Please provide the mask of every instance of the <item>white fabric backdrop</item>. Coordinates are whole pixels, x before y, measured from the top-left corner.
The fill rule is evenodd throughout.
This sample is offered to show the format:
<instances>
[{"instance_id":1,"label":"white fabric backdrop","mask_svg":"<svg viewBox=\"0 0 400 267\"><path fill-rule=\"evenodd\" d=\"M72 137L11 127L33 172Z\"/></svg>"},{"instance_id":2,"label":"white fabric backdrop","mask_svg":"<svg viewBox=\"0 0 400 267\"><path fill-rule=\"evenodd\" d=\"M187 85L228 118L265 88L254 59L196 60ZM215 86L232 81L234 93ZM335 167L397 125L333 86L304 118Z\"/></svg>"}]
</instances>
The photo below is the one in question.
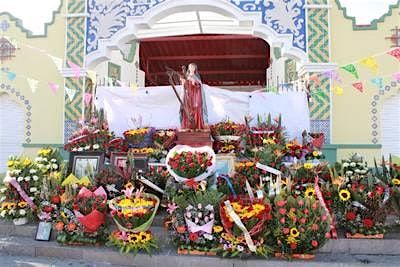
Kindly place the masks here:
<instances>
[{"instance_id":1,"label":"white fabric backdrop","mask_svg":"<svg viewBox=\"0 0 400 267\"><path fill-rule=\"evenodd\" d=\"M310 125L309 111L306 94L303 92L290 92L277 94L273 93L261 93L235 92L206 85L203 85L205 92L208 115L208 123L212 124L228 118L233 121L240 122L244 122L244 116L249 115L255 118L251 123L255 125L257 114L264 115L271 113L274 118L282 113L282 122L290 138L297 138L301 141L301 132L305 130L309 131ZM134 90L128 87L97 87L96 106L99 108L103 107L106 112L110 128L117 136L121 136L124 131L128 129L143 126L152 126L158 128L177 128L180 126L179 113L179 103L171 87L169 86L159 86L155 87L147 87ZM177 88L180 94L182 89L179 85ZM141 126L136 122L141 121Z\"/></svg>"}]
</instances>

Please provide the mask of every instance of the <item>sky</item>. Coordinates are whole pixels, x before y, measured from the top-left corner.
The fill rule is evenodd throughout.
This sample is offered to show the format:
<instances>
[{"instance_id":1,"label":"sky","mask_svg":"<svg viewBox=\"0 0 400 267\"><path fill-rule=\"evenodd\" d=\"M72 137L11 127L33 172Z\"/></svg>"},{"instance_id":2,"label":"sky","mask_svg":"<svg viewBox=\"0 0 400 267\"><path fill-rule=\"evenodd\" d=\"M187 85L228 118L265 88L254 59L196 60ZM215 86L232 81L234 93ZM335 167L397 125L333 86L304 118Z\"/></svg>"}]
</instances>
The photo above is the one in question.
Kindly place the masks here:
<instances>
[{"instance_id":1,"label":"sky","mask_svg":"<svg viewBox=\"0 0 400 267\"><path fill-rule=\"evenodd\" d=\"M14 16L23 20L23 26L29 30L35 35L41 35L45 33L45 28L44 26L46 22L51 22L52 18L52 12L58 8L61 0L0 0L0 13L5 11L10 13ZM361 25L370 23L374 19L378 18L388 11L388 6L397 2L399 0L340 0L341 4L347 8L347 12L349 16L356 16L356 23ZM333 0L330 1L334 4Z\"/></svg>"}]
</instances>

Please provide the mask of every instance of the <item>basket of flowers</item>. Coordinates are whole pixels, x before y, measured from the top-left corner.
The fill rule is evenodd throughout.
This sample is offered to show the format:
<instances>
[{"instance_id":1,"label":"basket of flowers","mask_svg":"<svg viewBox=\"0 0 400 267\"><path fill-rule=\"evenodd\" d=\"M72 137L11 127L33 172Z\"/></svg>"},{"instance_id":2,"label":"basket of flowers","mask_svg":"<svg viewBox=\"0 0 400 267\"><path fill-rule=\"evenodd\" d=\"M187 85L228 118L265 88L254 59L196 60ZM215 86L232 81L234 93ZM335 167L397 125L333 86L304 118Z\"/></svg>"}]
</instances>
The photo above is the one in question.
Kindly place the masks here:
<instances>
[{"instance_id":1,"label":"basket of flowers","mask_svg":"<svg viewBox=\"0 0 400 267\"><path fill-rule=\"evenodd\" d=\"M245 235L244 230L240 225L242 223L245 229L251 237L255 237L263 231L267 221L271 219L271 206L265 199L252 199L246 195L239 195L236 197L230 196L221 201L219 210L220 212L221 222L224 228L225 232L232 235L239 236Z\"/></svg>"},{"instance_id":2,"label":"basket of flowers","mask_svg":"<svg viewBox=\"0 0 400 267\"><path fill-rule=\"evenodd\" d=\"M137 148L148 147L152 145L153 140L152 140L154 129L155 128L147 127L146 128L132 129L125 131L123 134L128 143L129 143L130 147Z\"/></svg>"},{"instance_id":3,"label":"basket of flowers","mask_svg":"<svg viewBox=\"0 0 400 267\"><path fill-rule=\"evenodd\" d=\"M83 227L85 232L96 232L100 226L105 224L106 213L107 207L107 194L103 187L98 187L95 191L91 191L85 187L82 187L79 192L77 196L75 197L73 205L74 213L77 219Z\"/></svg>"},{"instance_id":4,"label":"basket of flowers","mask_svg":"<svg viewBox=\"0 0 400 267\"><path fill-rule=\"evenodd\" d=\"M330 217L317 199L313 197L299 197L295 198L292 196L285 197L279 196L274 199L273 236L272 245L275 249L277 257L286 257L306 259L310 259L314 258L313 251L323 246L327 241L330 229Z\"/></svg>"},{"instance_id":5,"label":"basket of flowers","mask_svg":"<svg viewBox=\"0 0 400 267\"><path fill-rule=\"evenodd\" d=\"M176 138L176 134L175 130L171 129L165 130L159 129L161 130L156 130L153 134L153 138L154 144L158 147L163 150L169 149L171 145L172 145Z\"/></svg>"},{"instance_id":6,"label":"basket of flowers","mask_svg":"<svg viewBox=\"0 0 400 267\"><path fill-rule=\"evenodd\" d=\"M216 159L214 151L210 147L206 146L202 147L192 147L183 145L179 145L171 149L167 155L166 161L168 172L174 177L176 181L181 182L185 182L188 180L193 180L196 182L203 180L212 175L215 167Z\"/></svg>"},{"instance_id":7,"label":"basket of flowers","mask_svg":"<svg viewBox=\"0 0 400 267\"><path fill-rule=\"evenodd\" d=\"M246 131L246 125L233 122L229 120L226 120L210 126L211 134L215 140L214 144L214 148L218 153L222 153L237 152L240 148L241 140L243 135Z\"/></svg>"},{"instance_id":8,"label":"basket of flowers","mask_svg":"<svg viewBox=\"0 0 400 267\"><path fill-rule=\"evenodd\" d=\"M132 184L127 184L125 189L123 191L124 195L112 199L109 203L109 207L111 211L111 215L119 230L125 232L140 232L147 231L150 227L154 218L160 203L159 198L155 195L143 192L143 188L134 192L134 188Z\"/></svg>"}]
</instances>

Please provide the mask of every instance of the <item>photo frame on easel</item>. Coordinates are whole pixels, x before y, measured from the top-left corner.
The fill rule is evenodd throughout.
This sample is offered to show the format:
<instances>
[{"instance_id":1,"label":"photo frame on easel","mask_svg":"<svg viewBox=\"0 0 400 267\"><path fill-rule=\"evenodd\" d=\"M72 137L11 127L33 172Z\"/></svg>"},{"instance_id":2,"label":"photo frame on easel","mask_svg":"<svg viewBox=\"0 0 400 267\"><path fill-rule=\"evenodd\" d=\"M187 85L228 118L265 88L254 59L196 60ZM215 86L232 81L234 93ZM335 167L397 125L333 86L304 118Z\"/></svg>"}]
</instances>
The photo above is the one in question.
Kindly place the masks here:
<instances>
[{"instance_id":1,"label":"photo frame on easel","mask_svg":"<svg viewBox=\"0 0 400 267\"><path fill-rule=\"evenodd\" d=\"M128 153L126 152L111 152L111 156L110 158L111 164L114 168L115 167L122 169L126 169L128 165Z\"/></svg>"},{"instance_id":2,"label":"photo frame on easel","mask_svg":"<svg viewBox=\"0 0 400 267\"><path fill-rule=\"evenodd\" d=\"M51 234L52 230L52 223L50 222L46 222L42 221L38 224L35 237L35 240L40 241L50 241Z\"/></svg>"},{"instance_id":3,"label":"photo frame on easel","mask_svg":"<svg viewBox=\"0 0 400 267\"><path fill-rule=\"evenodd\" d=\"M231 154L217 154L216 157L216 167L215 172L219 174L220 175L224 175L231 176L234 174L235 168L235 159L236 159L235 155Z\"/></svg>"},{"instance_id":4,"label":"photo frame on easel","mask_svg":"<svg viewBox=\"0 0 400 267\"><path fill-rule=\"evenodd\" d=\"M96 174L103 169L104 163L104 152L71 152L69 160L68 173L72 173L75 177L80 178L87 176L88 177L92 177Z\"/></svg>"}]
</instances>

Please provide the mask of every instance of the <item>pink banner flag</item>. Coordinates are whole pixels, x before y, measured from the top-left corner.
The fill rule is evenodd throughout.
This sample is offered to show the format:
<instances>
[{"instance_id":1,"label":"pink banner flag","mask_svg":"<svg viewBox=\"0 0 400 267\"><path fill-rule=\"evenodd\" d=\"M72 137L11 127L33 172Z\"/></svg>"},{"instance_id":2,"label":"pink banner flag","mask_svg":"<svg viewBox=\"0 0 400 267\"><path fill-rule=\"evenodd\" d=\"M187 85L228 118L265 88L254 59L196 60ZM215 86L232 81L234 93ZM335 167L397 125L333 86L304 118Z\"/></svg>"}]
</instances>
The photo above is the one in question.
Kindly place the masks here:
<instances>
[{"instance_id":1,"label":"pink banner flag","mask_svg":"<svg viewBox=\"0 0 400 267\"><path fill-rule=\"evenodd\" d=\"M396 58L398 60L400 60L400 47L399 47L397 48L396 48L388 52L387 53L392 56Z\"/></svg>"},{"instance_id":2,"label":"pink banner flag","mask_svg":"<svg viewBox=\"0 0 400 267\"><path fill-rule=\"evenodd\" d=\"M364 91L363 84L362 82L355 82L357 83L353 83L352 86L356 89L362 93Z\"/></svg>"},{"instance_id":3,"label":"pink banner flag","mask_svg":"<svg viewBox=\"0 0 400 267\"><path fill-rule=\"evenodd\" d=\"M91 101L92 97L92 94L90 93L85 93L84 98L85 105L89 105Z\"/></svg>"},{"instance_id":4,"label":"pink banner flag","mask_svg":"<svg viewBox=\"0 0 400 267\"><path fill-rule=\"evenodd\" d=\"M82 75L80 74L81 70L80 66L74 63L69 60L68 59L68 64L72 69L74 74L74 78L78 78Z\"/></svg>"},{"instance_id":5,"label":"pink banner flag","mask_svg":"<svg viewBox=\"0 0 400 267\"><path fill-rule=\"evenodd\" d=\"M51 90L54 94L57 93L58 89L59 89L59 85L53 82L49 82L48 84Z\"/></svg>"},{"instance_id":6,"label":"pink banner flag","mask_svg":"<svg viewBox=\"0 0 400 267\"><path fill-rule=\"evenodd\" d=\"M395 73L393 75L393 77L396 81L400 81L400 72Z\"/></svg>"}]
</instances>

